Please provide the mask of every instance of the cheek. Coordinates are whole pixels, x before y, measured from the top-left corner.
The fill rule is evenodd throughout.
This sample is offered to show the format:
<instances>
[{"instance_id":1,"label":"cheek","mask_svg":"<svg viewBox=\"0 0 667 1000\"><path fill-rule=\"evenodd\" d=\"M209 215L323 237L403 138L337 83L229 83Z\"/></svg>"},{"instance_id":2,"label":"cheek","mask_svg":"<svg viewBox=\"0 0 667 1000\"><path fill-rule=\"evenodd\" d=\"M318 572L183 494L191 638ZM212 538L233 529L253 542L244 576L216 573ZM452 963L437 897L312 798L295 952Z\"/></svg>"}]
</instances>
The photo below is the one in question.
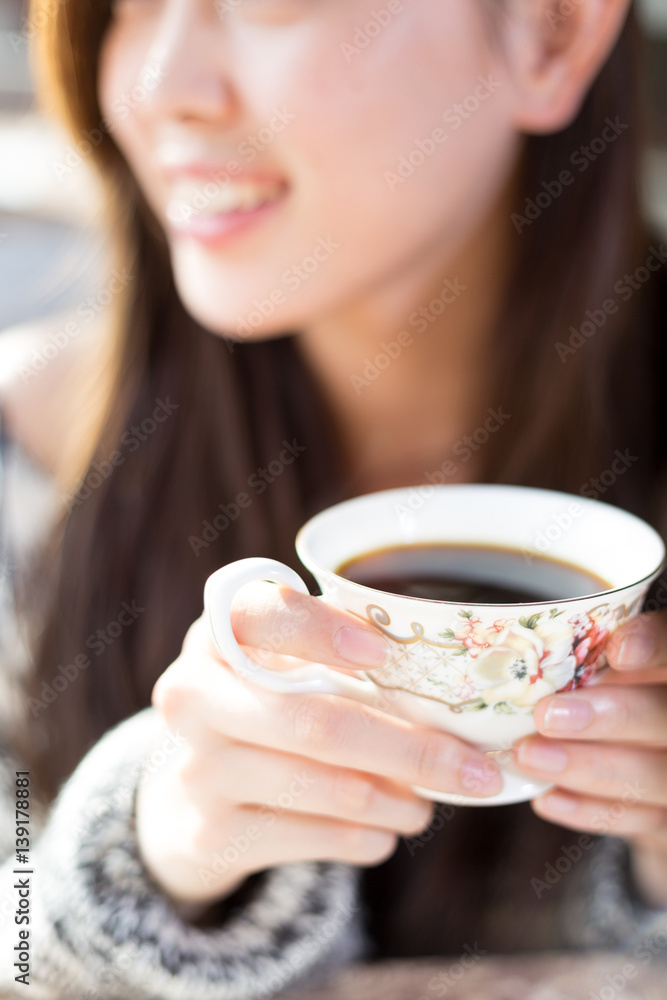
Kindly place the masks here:
<instances>
[{"instance_id":1,"label":"cheek","mask_svg":"<svg viewBox=\"0 0 667 1000\"><path fill-rule=\"evenodd\" d=\"M148 39L144 39L141 32L130 33L116 29L112 26L108 31L101 47L98 74L98 100L107 129L130 165L133 172L144 188L151 189L150 177L142 177L142 163L146 164L149 138L146 119L139 111L144 100L148 98L156 85L145 57L149 47Z\"/></svg>"},{"instance_id":2,"label":"cheek","mask_svg":"<svg viewBox=\"0 0 667 1000\"><path fill-rule=\"evenodd\" d=\"M484 29L466 6L442 0L443 10L425 19L423 11L409 8L364 49L343 52L331 45L318 49L300 69L300 80L308 79L308 87L294 85L289 98L296 115L289 137L298 153L299 191L310 207L305 216L318 228L345 226L364 256L371 242L375 246L370 262L405 240L414 241L446 228L445 238L465 237L465 231L486 211L504 183L517 155L517 136L511 122L511 92L499 54L490 47ZM350 31L343 39L360 38Z\"/></svg>"}]
</instances>

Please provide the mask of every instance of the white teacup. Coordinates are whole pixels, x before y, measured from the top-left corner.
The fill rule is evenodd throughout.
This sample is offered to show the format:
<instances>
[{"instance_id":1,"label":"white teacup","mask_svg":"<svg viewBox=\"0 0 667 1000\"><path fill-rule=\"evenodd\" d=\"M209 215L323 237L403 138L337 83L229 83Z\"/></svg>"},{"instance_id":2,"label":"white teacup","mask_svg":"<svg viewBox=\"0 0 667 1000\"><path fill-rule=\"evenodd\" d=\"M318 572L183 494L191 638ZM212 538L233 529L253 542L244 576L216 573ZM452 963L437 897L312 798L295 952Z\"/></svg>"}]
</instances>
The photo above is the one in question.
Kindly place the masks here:
<instances>
[{"instance_id":1,"label":"white teacup","mask_svg":"<svg viewBox=\"0 0 667 1000\"><path fill-rule=\"evenodd\" d=\"M511 747L520 738L536 731L533 715L535 703L545 695L578 687L605 665L604 646L613 629L639 612L650 584L659 574L666 554L661 536L642 520L614 506L564 493L519 487L488 485L443 485L383 491L342 502L313 517L298 532L295 549L319 584L325 601L354 614L383 633L395 655L389 666L351 676L319 664L284 672L272 671L250 660L240 648L230 625L230 607L240 586L258 579L281 583L305 594L309 590L296 572L273 559L243 559L217 570L207 581L204 598L216 644L227 663L254 682L273 690L292 693L317 692L346 696L416 723L449 731L490 754L500 766L505 788L496 796L480 798L416 788L425 797L454 804L497 805L528 800L550 787L523 774L513 765ZM521 550L527 562L540 554L572 564L610 583L609 589L582 596L520 604L459 603L395 595L351 582L336 571L350 559L381 549L427 543L485 545Z\"/></svg>"}]
</instances>

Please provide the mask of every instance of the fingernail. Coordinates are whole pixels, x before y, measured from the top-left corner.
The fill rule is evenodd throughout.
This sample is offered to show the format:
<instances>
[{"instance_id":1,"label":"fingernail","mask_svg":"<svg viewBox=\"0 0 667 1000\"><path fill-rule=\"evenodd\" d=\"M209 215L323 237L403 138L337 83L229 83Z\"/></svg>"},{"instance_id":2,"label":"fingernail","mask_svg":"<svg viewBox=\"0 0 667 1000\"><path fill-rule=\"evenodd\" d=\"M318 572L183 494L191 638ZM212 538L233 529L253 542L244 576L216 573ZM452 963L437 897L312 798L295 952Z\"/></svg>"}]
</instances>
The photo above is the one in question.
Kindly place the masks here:
<instances>
[{"instance_id":1,"label":"fingernail","mask_svg":"<svg viewBox=\"0 0 667 1000\"><path fill-rule=\"evenodd\" d=\"M500 792L502 788L502 781L498 767L489 758L470 758L461 766L460 781L466 795L478 793L483 791L489 793Z\"/></svg>"},{"instance_id":2,"label":"fingernail","mask_svg":"<svg viewBox=\"0 0 667 1000\"><path fill-rule=\"evenodd\" d=\"M569 814L575 811L577 807L577 800L573 797L557 793L550 793L539 800L546 808L550 813Z\"/></svg>"},{"instance_id":3,"label":"fingernail","mask_svg":"<svg viewBox=\"0 0 667 1000\"><path fill-rule=\"evenodd\" d=\"M640 668L651 659L656 650L655 638L647 634L631 633L622 640L617 659L618 665L623 668Z\"/></svg>"},{"instance_id":4,"label":"fingernail","mask_svg":"<svg viewBox=\"0 0 667 1000\"><path fill-rule=\"evenodd\" d=\"M379 634L366 629L349 626L343 626L338 629L333 637L333 645L336 652L341 658L357 665L376 668L385 665L390 659L390 649L383 637Z\"/></svg>"},{"instance_id":5,"label":"fingernail","mask_svg":"<svg viewBox=\"0 0 667 1000\"><path fill-rule=\"evenodd\" d=\"M583 730L593 721L593 712L589 702L583 699L571 698L556 698L550 704L545 714L544 723L544 728L555 732Z\"/></svg>"},{"instance_id":6,"label":"fingernail","mask_svg":"<svg viewBox=\"0 0 667 1000\"><path fill-rule=\"evenodd\" d=\"M517 761L520 767L523 764L533 768L553 773L562 772L567 767L569 760L567 753L562 747L554 743L541 743L528 741L520 744L517 753Z\"/></svg>"}]
</instances>

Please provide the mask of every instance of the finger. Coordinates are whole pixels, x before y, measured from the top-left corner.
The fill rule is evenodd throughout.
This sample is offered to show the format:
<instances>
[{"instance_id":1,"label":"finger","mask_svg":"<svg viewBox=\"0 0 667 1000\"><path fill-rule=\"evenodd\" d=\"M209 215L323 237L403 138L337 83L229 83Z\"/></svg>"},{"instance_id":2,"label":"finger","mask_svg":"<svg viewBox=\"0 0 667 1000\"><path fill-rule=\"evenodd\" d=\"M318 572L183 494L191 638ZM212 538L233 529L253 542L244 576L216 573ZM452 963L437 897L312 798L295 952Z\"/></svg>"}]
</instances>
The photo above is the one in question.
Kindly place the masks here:
<instances>
[{"instance_id":1,"label":"finger","mask_svg":"<svg viewBox=\"0 0 667 1000\"><path fill-rule=\"evenodd\" d=\"M362 866L374 866L388 859L396 849L398 838L390 832L315 816L296 815L288 812L280 813L266 807L249 809L237 810L230 834L222 840L210 830L187 847L200 859L199 874L206 883L207 895L215 894L215 874L227 884L234 873L243 878L253 872L295 862L316 861L331 861Z\"/></svg>"},{"instance_id":2,"label":"finger","mask_svg":"<svg viewBox=\"0 0 667 1000\"><path fill-rule=\"evenodd\" d=\"M647 613L639 615L618 628L609 639L605 651L608 662L617 671L633 671L648 670L657 668L667 672L667 610L656 613Z\"/></svg>"},{"instance_id":3,"label":"finger","mask_svg":"<svg viewBox=\"0 0 667 1000\"><path fill-rule=\"evenodd\" d=\"M154 699L170 726L194 741L203 727L230 739L307 757L324 763L384 776L401 783L452 793L484 796L498 793L503 785L497 766L482 753L450 734L417 726L347 698L317 694L310 695L282 694L266 690L241 678L209 657L179 657L159 680Z\"/></svg>"},{"instance_id":4,"label":"finger","mask_svg":"<svg viewBox=\"0 0 667 1000\"><path fill-rule=\"evenodd\" d=\"M541 817L564 827L583 830L593 834L623 837L634 837L644 835L654 835L663 830L667 821L667 813L660 807L634 803L630 799L607 799L581 795L558 788L533 800L531 804L534 811Z\"/></svg>"},{"instance_id":5,"label":"finger","mask_svg":"<svg viewBox=\"0 0 667 1000\"><path fill-rule=\"evenodd\" d=\"M662 751L608 744L565 742L529 737L515 746L515 761L521 769L533 775L557 781L559 787L587 795L615 798L625 795L635 795L637 802L667 807L667 754Z\"/></svg>"},{"instance_id":6,"label":"finger","mask_svg":"<svg viewBox=\"0 0 667 1000\"><path fill-rule=\"evenodd\" d=\"M205 616L201 616L189 628L183 643L183 651L188 655L198 656L203 654L211 657L216 660L221 661L221 654L216 644L208 622ZM312 659L306 660L278 651L278 644L274 636L274 646L268 643L260 649L239 642L241 649L250 657L263 666L278 670L291 670L304 665L304 662L313 663ZM351 675L358 674L359 667L355 668L349 665L344 669Z\"/></svg>"},{"instance_id":7,"label":"finger","mask_svg":"<svg viewBox=\"0 0 667 1000\"><path fill-rule=\"evenodd\" d=\"M306 660L267 648L260 649L240 644L240 648L252 661L265 668L278 671L289 671L314 663L311 659ZM354 667L350 664L346 667L339 665L333 669L354 676L359 674L359 666Z\"/></svg>"},{"instance_id":8,"label":"finger","mask_svg":"<svg viewBox=\"0 0 667 1000\"><path fill-rule=\"evenodd\" d=\"M624 686L630 681L634 685L649 685L664 684L666 679L664 667L642 670L633 670L630 678L628 672L610 668L602 669L592 676L586 683L587 687L599 685Z\"/></svg>"},{"instance_id":9,"label":"finger","mask_svg":"<svg viewBox=\"0 0 667 1000\"><path fill-rule=\"evenodd\" d=\"M662 686L620 686L603 684L579 689L575 692L543 698L535 708L535 722L538 730L542 735L579 740L608 740L667 746L667 689Z\"/></svg>"},{"instance_id":10,"label":"finger","mask_svg":"<svg viewBox=\"0 0 667 1000\"><path fill-rule=\"evenodd\" d=\"M285 654L335 667L377 668L385 664L391 655L389 644L377 629L364 623L354 615L328 604L317 598L299 593L285 586L261 581L241 587L232 604L231 621L233 630L238 642L262 651Z\"/></svg>"},{"instance_id":11,"label":"finger","mask_svg":"<svg viewBox=\"0 0 667 1000\"><path fill-rule=\"evenodd\" d=\"M206 752L196 751L182 765L181 778L194 794L209 802L212 796L219 796L227 809L230 802L236 805L267 806L276 810L316 815L412 835L424 829L431 820L433 804L391 780L346 768L336 768L296 755L285 754L255 746L223 740L211 744Z\"/></svg>"}]
</instances>

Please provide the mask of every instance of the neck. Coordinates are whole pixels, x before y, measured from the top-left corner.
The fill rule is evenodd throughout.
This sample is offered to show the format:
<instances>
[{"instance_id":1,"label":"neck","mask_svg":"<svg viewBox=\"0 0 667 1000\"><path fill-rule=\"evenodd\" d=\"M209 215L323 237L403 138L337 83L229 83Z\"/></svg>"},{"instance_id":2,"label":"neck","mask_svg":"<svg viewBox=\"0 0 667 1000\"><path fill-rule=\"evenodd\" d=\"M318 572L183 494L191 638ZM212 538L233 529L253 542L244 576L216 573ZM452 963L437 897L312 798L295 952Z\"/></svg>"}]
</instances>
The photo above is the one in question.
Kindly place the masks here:
<instances>
[{"instance_id":1,"label":"neck","mask_svg":"<svg viewBox=\"0 0 667 1000\"><path fill-rule=\"evenodd\" d=\"M489 407L503 403L489 398L493 331L509 267L510 245L508 197L504 197L453 260L432 254L348 305L311 326L299 337L299 346L329 406L352 493L423 483L428 473L447 466L449 482L474 480L479 455L472 454L462 463L457 443L476 431Z\"/></svg>"}]
</instances>

